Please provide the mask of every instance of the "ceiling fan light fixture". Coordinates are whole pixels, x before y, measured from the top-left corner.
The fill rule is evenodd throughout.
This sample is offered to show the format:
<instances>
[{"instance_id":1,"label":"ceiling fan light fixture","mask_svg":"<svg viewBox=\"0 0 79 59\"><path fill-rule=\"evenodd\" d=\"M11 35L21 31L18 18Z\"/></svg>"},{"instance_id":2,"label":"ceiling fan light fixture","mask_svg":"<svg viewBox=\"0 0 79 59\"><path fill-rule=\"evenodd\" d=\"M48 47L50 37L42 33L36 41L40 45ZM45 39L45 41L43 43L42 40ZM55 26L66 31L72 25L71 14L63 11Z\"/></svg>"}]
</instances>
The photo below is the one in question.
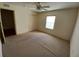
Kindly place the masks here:
<instances>
[{"instance_id":1,"label":"ceiling fan light fixture","mask_svg":"<svg viewBox=\"0 0 79 59\"><path fill-rule=\"evenodd\" d=\"M36 10L43 11L47 11L47 7L48 8L50 7L48 5L44 6L42 6L40 2L36 2ZM46 8L46 9L45 10L45 8Z\"/></svg>"}]
</instances>

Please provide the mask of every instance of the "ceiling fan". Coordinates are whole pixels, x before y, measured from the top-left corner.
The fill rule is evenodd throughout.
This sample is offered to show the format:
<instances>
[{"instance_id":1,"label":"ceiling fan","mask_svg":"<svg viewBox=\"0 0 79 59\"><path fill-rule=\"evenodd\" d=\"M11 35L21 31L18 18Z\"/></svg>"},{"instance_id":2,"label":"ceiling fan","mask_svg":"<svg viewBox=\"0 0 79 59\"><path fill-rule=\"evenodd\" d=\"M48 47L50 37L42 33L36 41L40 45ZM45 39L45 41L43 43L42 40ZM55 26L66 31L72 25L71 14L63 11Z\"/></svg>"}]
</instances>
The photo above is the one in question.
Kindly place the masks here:
<instances>
[{"instance_id":1,"label":"ceiling fan","mask_svg":"<svg viewBox=\"0 0 79 59\"><path fill-rule=\"evenodd\" d=\"M47 9L45 9L51 7L47 5L43 6L42 6L40 2L36 2L35 5L36 3L36 9L41 11L42 10L47 11Z\"/></svg>"}]
</instances>

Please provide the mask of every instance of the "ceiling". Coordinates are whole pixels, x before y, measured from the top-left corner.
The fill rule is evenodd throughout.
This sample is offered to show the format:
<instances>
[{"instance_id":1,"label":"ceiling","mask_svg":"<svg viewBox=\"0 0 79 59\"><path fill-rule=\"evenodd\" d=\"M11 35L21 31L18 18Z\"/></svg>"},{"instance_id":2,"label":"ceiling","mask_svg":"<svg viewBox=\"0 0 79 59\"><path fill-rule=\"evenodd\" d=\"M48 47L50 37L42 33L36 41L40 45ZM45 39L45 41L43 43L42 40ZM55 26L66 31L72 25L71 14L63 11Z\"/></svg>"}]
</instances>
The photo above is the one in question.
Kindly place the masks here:
<instances>
[{"instance_id":1,"label":"ceiling","mask_svg":"<svg viewBox=\"0 0 79 59\"><path fill-rule=\"evenodd\" d=\"M41 4L42 6L47 5L51 6L49 7L51 8L47 8L47 11L56 10L58 9L71 8L79 7L79 2L41 2ZM37 10L36 11L36 6L34 2L3 2L9 4L17 5L21 6L26 7L34 11L41 12ZM40 10L43 11L45 10Z\"/></svg>"}]
</instances>

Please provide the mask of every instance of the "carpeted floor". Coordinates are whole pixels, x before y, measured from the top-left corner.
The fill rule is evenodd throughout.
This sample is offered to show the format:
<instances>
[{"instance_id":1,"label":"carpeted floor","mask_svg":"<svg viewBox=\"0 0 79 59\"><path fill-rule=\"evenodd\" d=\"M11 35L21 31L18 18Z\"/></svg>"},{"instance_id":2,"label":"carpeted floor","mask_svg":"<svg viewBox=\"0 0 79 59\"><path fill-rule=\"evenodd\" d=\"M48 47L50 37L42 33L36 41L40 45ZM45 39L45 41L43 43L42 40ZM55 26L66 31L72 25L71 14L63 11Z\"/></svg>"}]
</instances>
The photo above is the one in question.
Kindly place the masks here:
<instances>
[{"instance_id":1,"label":"carpeted floor","mask_svg":"<svg viewBox=\"0 0 79 59\"><path fill-rule=\"evenodd\" d=\"M4 46L3 44L3 56L8 57L65 57L69 56L69 51L70 53L69 49L70 50L69 46L70 46L69 42L65 41L66 40L59 39L50 35L46 34L47 33L37 32L29 32L21 35L11 36L6 38L6 42Z\"/></svg>"}]
</instances>

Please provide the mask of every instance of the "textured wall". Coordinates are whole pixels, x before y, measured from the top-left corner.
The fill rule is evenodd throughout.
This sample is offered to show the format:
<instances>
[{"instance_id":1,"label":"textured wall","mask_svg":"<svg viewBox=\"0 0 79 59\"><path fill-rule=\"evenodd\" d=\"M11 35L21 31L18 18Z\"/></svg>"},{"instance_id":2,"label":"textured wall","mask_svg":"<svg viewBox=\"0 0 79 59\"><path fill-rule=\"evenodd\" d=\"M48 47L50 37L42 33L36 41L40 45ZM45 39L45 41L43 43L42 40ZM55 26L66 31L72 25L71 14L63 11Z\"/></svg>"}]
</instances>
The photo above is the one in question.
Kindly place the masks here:
<instances>
[{"instance_id":1,"label":"textured wall","mask_svg":"<svg viewBox=\"0 0 79 59\"><path fill-rule=\"evenodd\" d=\"M78 10L78 14L76 23L74 31L72 37L70 47L70 56L73 57L79 57L79 8Z\"/></svg>"},{"instance_id":2,"label":"textured wall","mask_svg":"<svg viewBox=\"0 0 79 59\"><path fill-rule=\"evenodd\" d=\"M38 27L37 25L38 29L38 30L51 34L59 37L64 39L69 40L71 36L75 22L76 21L77 9L62 9L64 10L59 10L48 12L40 13L37 19L38 21ZM45 28L46 16L56 16L56 18L54 30L50 30Z\"/></svg>"}]
</instances>

